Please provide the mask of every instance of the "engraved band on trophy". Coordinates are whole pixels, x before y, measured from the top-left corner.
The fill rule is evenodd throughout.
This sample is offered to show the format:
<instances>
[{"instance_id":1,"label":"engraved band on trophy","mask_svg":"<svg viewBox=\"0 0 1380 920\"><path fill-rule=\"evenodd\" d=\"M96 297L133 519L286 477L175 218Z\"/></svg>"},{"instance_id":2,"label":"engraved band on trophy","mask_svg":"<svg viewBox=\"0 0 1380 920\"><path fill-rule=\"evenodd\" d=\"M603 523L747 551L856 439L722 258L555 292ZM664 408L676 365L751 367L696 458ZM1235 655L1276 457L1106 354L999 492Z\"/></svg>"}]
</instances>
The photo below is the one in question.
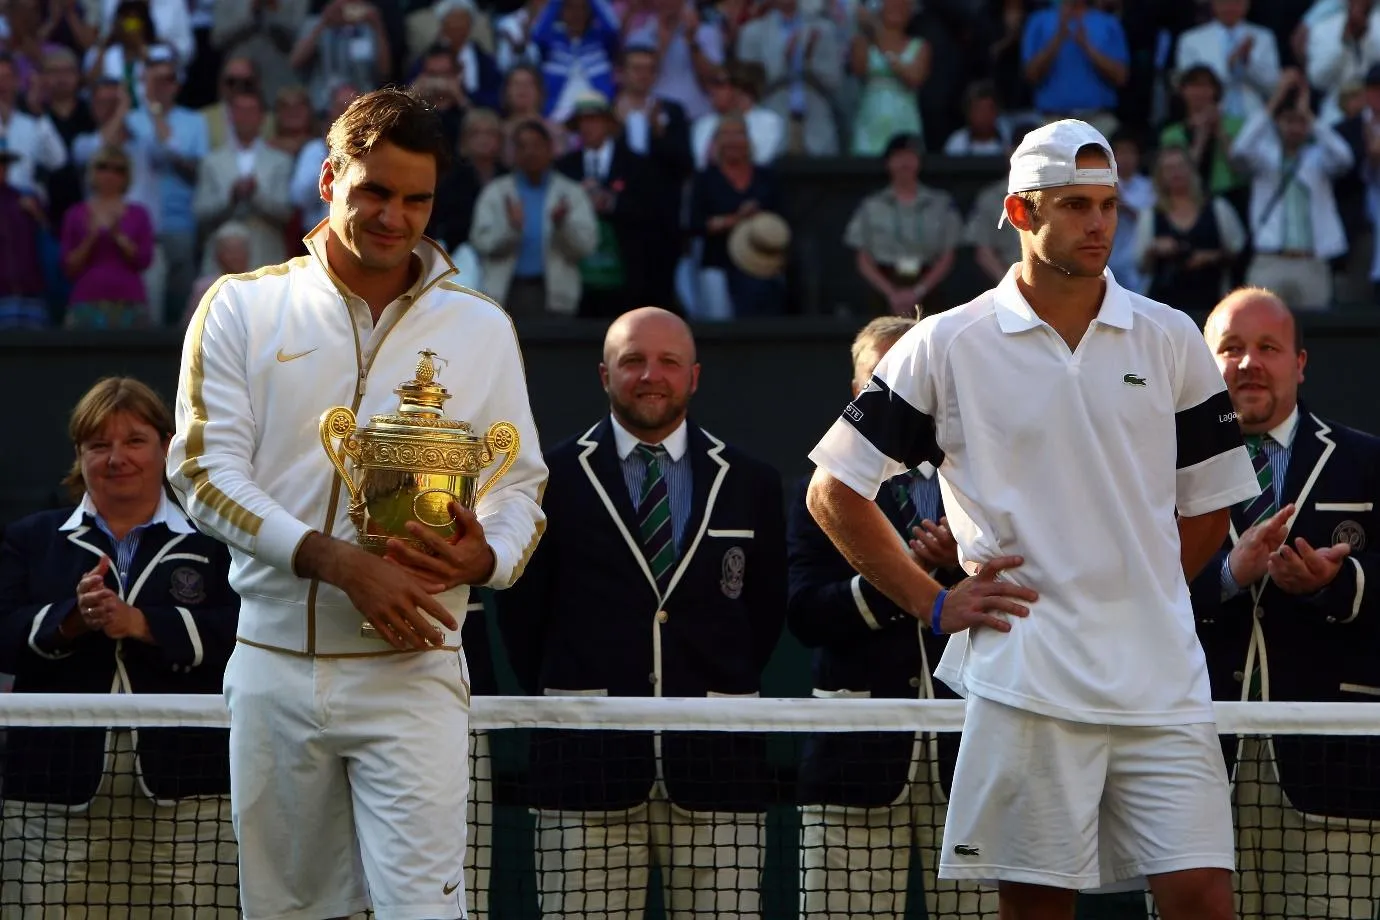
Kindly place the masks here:
<instances>
[{"instance_id":1,"label":"engraved band on trophy","mask_svg":"<svg viewBox=\"0 0 1380 920\"><path fill-rule=\"evenodd\" d=\"M452 501L473 510L486 492L511 468L518 455L520 440L516 427L508 421L494 421L482 438L475 436L470 423L445 417L441 409L451 394L436 381L435 351L421 350L415 378L394 389L400 400L395 414L371 416L368 426L361 426L351 408L336 405L321 416L320 431L322 445L349 492L348 516L364 549L382 556L389 540L396 539L425 553L431 550L406 530L407 521L416 521L446 539L454 537L456 519L448 507ZM505 458L484 483L478 481L481 473L501 455ZM360 630L363 636L378 637L377 630L367 621Z\"/></svg>"}]
</instances>

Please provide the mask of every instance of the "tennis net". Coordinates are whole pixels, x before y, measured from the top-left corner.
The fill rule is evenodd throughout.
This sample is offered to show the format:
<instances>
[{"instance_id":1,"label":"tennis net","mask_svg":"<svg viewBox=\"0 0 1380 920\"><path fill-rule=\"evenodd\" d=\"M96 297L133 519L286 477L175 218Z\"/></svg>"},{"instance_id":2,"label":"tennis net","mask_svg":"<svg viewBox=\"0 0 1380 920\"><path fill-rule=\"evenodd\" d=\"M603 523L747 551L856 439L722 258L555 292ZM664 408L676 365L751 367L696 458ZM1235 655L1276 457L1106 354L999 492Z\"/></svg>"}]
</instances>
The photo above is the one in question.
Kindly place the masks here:
<instances>
[{"instance_id":1,"label":"tennis net","mask_svg":"<svg viewBox=\"0 0 1380 920\"><path fill-rule=\"evenodd\" d=\"M595 917L974 918L996 920L996 898L990 890L940 881L933 876L962 716L961 702L852 699L630 699L587 695L536 698L484 697L474 699L467 903L473 918ZM238 883L225 758L227 717L220 697L2 694L0 728L5 733L0 839L0 920L237 918ZM1218 705L1218 724L1234 778L1241 918L1375 918L1380 904L1380 704L1235 703ZM1143 894L1085 898L1079 917L1136 920L1155 914Z\"/></svg>"}]
</instances>

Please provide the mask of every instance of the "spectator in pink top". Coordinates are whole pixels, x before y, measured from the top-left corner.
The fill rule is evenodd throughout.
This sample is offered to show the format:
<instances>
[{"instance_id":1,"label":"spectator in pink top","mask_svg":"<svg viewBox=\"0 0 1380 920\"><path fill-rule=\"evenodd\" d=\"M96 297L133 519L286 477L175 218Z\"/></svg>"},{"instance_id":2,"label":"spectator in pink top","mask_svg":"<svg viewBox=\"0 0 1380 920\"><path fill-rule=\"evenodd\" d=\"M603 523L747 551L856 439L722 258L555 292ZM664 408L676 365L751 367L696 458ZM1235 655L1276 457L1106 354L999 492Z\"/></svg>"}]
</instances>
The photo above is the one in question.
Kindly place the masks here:
<instances>
[{"instance_id":1,"label":"spectator in pink top","mask_svg":"<svg viewBox=\"0 0 1380 920\"><path fill-rule=\"evenodd\" d=\"M121 147L103 146L91 160L87 180L90 193L84 201L70 208L64 218L61 236L61 263L72 284L66 326L70 328L129 328L149 325L150 319L142 273L151 263L154 242L152 223L146 208L124 200L130 181L130 159Z\"/></svg>"}]
</instances>

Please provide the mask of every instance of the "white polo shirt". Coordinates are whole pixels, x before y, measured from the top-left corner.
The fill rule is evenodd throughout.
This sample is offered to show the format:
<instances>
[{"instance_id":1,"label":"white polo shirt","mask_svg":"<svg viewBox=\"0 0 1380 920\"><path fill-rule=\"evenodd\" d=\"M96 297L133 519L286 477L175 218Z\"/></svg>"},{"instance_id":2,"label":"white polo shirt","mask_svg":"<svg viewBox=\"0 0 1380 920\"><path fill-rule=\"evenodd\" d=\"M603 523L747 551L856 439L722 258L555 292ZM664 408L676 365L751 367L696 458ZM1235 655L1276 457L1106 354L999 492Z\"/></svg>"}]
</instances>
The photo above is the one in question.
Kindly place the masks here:
<instances>
[{"instance_id":1,"label":"white polo shirt","mask_svg":"<svg viewBox=\"0 0 1380 920\"><path fill-rule=\"evenodd\" d=\"M1062 719L1103 724L1162 725L1213 721L1205 658L1195 632L1189 590L1182 572L1175 512L1194 517L1258 495L1259 488L1221 375L1198 328L1188 315L1120 288L1109 270L1101 310L1074 352L1031 308L1016 285L1016 265L999 285L961 308L924 319L885 354L872 379L810 455L813 462L861 494L873 499L884 480L927 459L939 467L944 507L965 569L1001 555L1022 555L1026 563L1003 575L1040 593L1028 618L1012 618L1012 631L969 630L950 639L936 675L956 691Z\"/></svg>"}]
</instances>

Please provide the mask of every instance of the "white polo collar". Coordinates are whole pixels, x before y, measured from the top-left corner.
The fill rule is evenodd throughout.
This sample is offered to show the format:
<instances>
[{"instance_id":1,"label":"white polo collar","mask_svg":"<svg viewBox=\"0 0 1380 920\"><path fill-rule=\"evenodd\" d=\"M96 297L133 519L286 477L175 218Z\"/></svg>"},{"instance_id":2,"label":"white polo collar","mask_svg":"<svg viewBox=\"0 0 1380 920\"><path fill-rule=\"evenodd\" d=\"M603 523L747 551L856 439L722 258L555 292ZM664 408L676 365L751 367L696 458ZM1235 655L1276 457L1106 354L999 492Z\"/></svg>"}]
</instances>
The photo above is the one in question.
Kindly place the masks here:
<instances>
[{"instance_id":1,"label":"white polo collar","mask_svg":"<svg viewBox=\"0 0 1380 920\"><path fill-rule=\"evenodd\" d=\"M143 525L164 524L172 532L182 534L191 534L196 532L183 513L175 507L167 494L166 490L162 490L160 502L152 517ZM87 515L104 521L87 492L83 497L80 504L58 529L64 532L74 531L82 526Z\"/></svg>"},{"instance_id":2,"label":"white polo collar","mask_svg":"<svg viewBox=\"0 0 1380 920\"><path fill-rule=\"evenodd\" d=\"M1019 289L1017 278L1021 267L1019 263L1013 265L994 291L994 302L999 326L1004 333L1013 334L1026 331L1046 324L1035 312ZM1103 301L1095 321L1108 325L1128 330L1132 328L1134 313L1127 293L1116 281L1110 268L1104 270L1105 289Z\"/></svg>"},{"instance_id":3,"label":"white polo collar","mask_svg":"<svg viewBox=\"0 0 1380 920\"><path fill-rule=\"evenodd\" d=\"M683 419L676 429L665 438L660 445L667 451L672 461L677 462L684 456L688 449L688 431L686 421ZM620 460L626 459L642 441L626 430L612 413L610 417L616 450Z\"/></svg>"},{"instance_id":4,"label":"white polo collar","mask_svg":"<svg viewBox=\"0 0 1380 920\"><path fill-rule=\"evenodd\" d=\"M1296 436L1299 419L1298 407L1297 404L1284 421L1266 433L1275 442L1286 449L1290 449Z\"/></svg>"}]
</instances>

